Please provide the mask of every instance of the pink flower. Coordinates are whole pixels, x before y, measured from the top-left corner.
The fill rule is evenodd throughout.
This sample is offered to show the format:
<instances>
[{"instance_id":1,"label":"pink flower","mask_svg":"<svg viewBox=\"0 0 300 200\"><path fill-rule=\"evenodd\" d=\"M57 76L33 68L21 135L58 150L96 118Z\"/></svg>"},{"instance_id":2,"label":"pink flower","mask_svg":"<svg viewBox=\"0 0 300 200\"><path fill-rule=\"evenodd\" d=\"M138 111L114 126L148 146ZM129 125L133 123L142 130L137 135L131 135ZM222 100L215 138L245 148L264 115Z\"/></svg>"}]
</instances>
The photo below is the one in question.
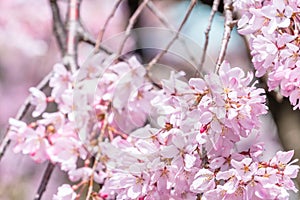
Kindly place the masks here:
<instances>
[{"instance_id":1,"label":"pink flower","mask_svg":"<svg viewBox=\"0 0 300 200\"><path fill-rule=\"evenodd\" d=\"M47 98L45 94L41 91L34 87L32 87L28 90L31 92L31 98L30 100L31 104L36 106L35 110L32 112L32 116L34 117L38 117L39 116L46 110L47 104Z\"/></svg>"},{"instance_id":2,"label":"pink flower","mask_svg":"<svg viewBox=\"0 0 300 200\"><path fill-rule=\"evenodd\" d=\"M253 37L251 44L252 49L251 54L253 56L252 61L256 70L257 70L255 76L259 77L263 76L267 71L269 69L273 67L273 62L277 60L278 58L278 49L274 41L277 40L272 36L269 38L259 35L257 37Z\"/></svg>"},{"instance_id":3,"label":"pink flower","mask_svg":"<svg viewBox=\"0 0 300 200\"><path fill-rule=\"evenodd\" d=\"M172 159L172 165L176 165L179 169L182 167L190 168L194 166L196 159L195 155L193 155L193 153L196 149L197 146L194 144L188 139L183 136L183 132L177 129L172 129L171 132L173 133L172 136L172 140L170 145L162 147L161 154L163 157Z\"/></svg>"},{"instance_id":4,"label":"pink flower","mask_svg":"<svg viewBox=\"0 0 300 200\"><path fill-rule=\"evenodd\" d=\"M262 6L261 3L261 2L255 0L255 2L253 1L248 1L243 5L239 6L239 9L242 9L244 13L243 14L239 20L238 23L238 32L241 34L250 34L254 33L262 28L266 20L261 11ZM242 2L239 0L235 1L238 2Z\"/></svg>"},{"instance_id":5,"label":"pink flower","mask_svg":"<svg viewBox=\"0 0 300 200\"><path fill-rule=\"evenodd\" d=\"M30 127L29 128L26 124L16 120L12 119L10 119L11 128L9 134L10 138L16 141L17 141L17 143L14 148L14 152L16 153L21 152L24 154L26 154L30 155L33 160L40 163L45 161L48 159L47 150L48 146L49 148L49 143L46 137L45 136L45 127L43 126L38 126L35 130Z\"/></svg>"},{"instance_id":6,"label":"pink flower","mask_svg":"<svg viewBox=\"0 0 300 200\"><path fill-rule=\"evenodd\" d=\"M58 188L58 190L57 194L54 195L52 200L75 200L77 195L69 184L64 184Z\"/></svg>"},{"instance_id":7,"label":"pink flower","mask_svg":"<svg viewBox=\"0 0 300 200\"><path fill-rule=\"evenodd\" d=\"M246 182L252 179L252 175L257 171L258 165L256 162L252 162L252 159L250 158L245 158L241 161L231 160L231 165L234 167L238 174L241 179L242 180Z\"/></svg>"},{"instance_id":8,"label":"pink flower","mask_svg":"<svg viewBox=\"0 0 300 200\"><path fill-rule=\"evenodd\" d=\"M128 173L115 173L114 176L109 179L107 184L109 185L109 190L115 190L117 193L117 199L136 199L142 197L146 195L148 190L149 190L148 186L150 179L149 175L145 173L136 173L132 174Z\"/></svg>"},{"instance_id":9,"label":"pink flower","mask_svg":"<svg viewBox=\"0 0 300 200\"><path fill-rule=\"evenodd\" d=\"M218 180L223 180L225 181L224 185L218 187L227 192L225 193L228 194L233 194L238 190L239 186L240 177L238 171L235 170L235 169L231 169L227 171L221 171L217 173L216 178Z\"/></svg>"},{"instance_id":10,"label":"pink flower","mask_svg":"<svg viewBox=\"0 0 300 200\"><path fill-rule=\"evenodd\" d=\"M204 91L204 88L207 87L206 92L203 93L200 100L197 105L198 108L201 112L200 121L202 125L200 132L215 135L215 139L211 140L215 149L217 147L214 145L218 142L219 136L222 132L226 137L234 138L233 133L235 135L245 137L249 134L250 130L258 126L259 122L258 116L266 113L266 107L263 103L265 102L265 97L260 95L264 92L262 89L257 89L253 86L249 85L252 78L252 74L245 75L243 71L239 68L231 68L228 62L224 61L221 66L219 71L219 75L215 74L209 74L205 76L205 81L207 86L204 86L203 82L199 80L199 86L198 90L196 85L191 85L197 91ZM194 84L197 83L195 78L190 83ZM225 129L229 130L225 134Z\"/></svg>"},{"instance_id":11,"label":"pink flower","mask_svg":"<svg viewBox=\"0 0 300 200\"><path fill-rule=\"evenodd\" d=\"M91 168L87 167L81 167L83 168L73 169L68 172L69 179L74 182L79 181L81 179L87 181L85 180L89 180L89 178L92 174L93 170Z\"/></svg>"},{"instance_id":12,"label":"pink flower","mask_svg":"<svg viewBox=\"0 0 300 200\"><path fill-rule=\"evenodd\" d=\"M283 171L283 174L291 178L296 178L297 175L299 170L299 166L297 165L291 165L294 163L298 161L299 160L295 160L290 163L289 163L291 160L294 154L294 150L291 150L287 152L283 152L281 151L277 152L275 157L272 160L271 158L270 164L271 166L275 166L274 165L278 167L278 170Z\"/></svg>"},{"instance_id":13,"label":"pink flower","mask_svg":"<svg viewBox=\"0 0 300 200\"><path fill-rule=\"evenodd\" d=\"M78 158L86 159L87 153L81 142L72 128L65 124L65 126L61 129L60 129L56 131L58 132L50 137L51 145L47 150L47 152L49 156L51 161L60 164L63 171L68 171L76 169L76 163ZM71 125L70 123L69 126Z\"/></svg>"},{"instance_id":14,"label":"pink flower","mask_svg":"<svg viewBox=\"0 0 300 200\"><path fill-rule=\"evenodd\" d=\"M297 64L300 57L299 43L297 39L299 31L299 27L295 25L300 23L300 20L298 16L299 11L298 0L287 1L283 0L261 1L254 1L245 2L242 0L238 0L233 4L244 13L238 24L240 29L240 33L245 35L250 34L251 39L249 40L251 51L252 61L256 70L256 76L260 77L268 73L268 84L269 90L279 90L284 97L289 97L292 105L294 105L294 109L300 108L299 99L300 94L299 90L298 71L299 66Z\"/></svg>"},{"instance_id":15,"label":"pink flower","mask_svg":"<svg viewBox=\"0 0 300 200\"><path fill-rule=\"evenodd\" d=\"M56 100L54 101L58 101L62 94L65 90L71 87L73 78L72 77L70 72L68 71L67 70L63 64L58 63L56 64L55 64L53 68L54 70L54 74L52 78L50 79L49 86L53 88L52 91L51 96Z\"/></svg>"},{"instance_id":16,"label":"pink flower","mask_svg":"<svg viewBox=\"0 0 300 200\"><path fill-rule=\"evenodd\" d=\"M286 5L284 0L273 0L271 5L269 6L264 6L261 10L262 14L269 19L270 19L269 25L265 28L268 29L268 34L272 34L276 29L277 28L285 28L289 26L290 24L290 19L293 13L293 9L290 6Z\"/></svg>"},{"instance_id":17,"label":"pink flower","mask_svg":"<svg viewBox=\"0 0 300 200\"><path fill-rule=\"evenodd\" d=\"M63 127L65 123L66 120L64 114L60 112L53 112L51 113L43 113L42 118L43 116L43 118L37 121L37 123L45 126L52 125L54 126L56 130L57 130Z\"/></svg>"},{"instance_id":18,"label":"pink flower","mask_svg":"<svg viewBox=\"0 0 300 200\"><path fill-rule=\"evenodd\" d=\"M195 192L196 193L201 193L215 188L215 176L214 172L211 171L207 169L200 169L196 174L192 183L190 187L191 191Z\"/></svg>"}]
</instances>

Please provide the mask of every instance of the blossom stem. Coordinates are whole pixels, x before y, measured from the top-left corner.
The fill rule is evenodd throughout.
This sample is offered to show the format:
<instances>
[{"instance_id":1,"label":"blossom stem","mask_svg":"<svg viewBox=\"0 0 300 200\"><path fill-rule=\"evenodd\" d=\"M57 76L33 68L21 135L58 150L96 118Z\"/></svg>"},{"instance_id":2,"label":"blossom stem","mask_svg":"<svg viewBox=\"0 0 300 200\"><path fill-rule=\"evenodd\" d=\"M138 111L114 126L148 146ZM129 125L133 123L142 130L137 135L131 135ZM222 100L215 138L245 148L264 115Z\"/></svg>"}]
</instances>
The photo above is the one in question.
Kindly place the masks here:
<instances>
[{"instance_id":1,"label":"blossom stem","mask_svg":"<svg viewBox=\"0 0 300 200\"><path fill-rule=\"evenodd\" d=\"M97 152L95 160L93 164L92 171L89 181L89 185L88 190L86 197L86 200L89 200L91 196L93 191L94 175L95 172L99 161L100 160L101 152L100 144L103 140L104 135L106 130L108 126L107 119L104 119L102 125L100 134L98 138L98 152Z\"/></svg>"}]
</instances>

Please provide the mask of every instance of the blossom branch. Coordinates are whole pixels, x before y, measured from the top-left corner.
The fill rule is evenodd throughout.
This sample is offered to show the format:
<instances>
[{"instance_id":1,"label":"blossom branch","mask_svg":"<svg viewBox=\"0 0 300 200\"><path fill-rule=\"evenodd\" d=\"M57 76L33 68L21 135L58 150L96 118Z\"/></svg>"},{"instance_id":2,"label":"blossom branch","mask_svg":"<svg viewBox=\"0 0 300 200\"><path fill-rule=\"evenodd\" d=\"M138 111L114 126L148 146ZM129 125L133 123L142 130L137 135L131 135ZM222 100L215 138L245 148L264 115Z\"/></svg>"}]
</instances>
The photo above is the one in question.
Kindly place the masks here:
<instances>
[{"instance_id":1,"label":"blossom branch","mask_svg":"<svg viewBox=\"0 0 300 200\"><path fill-rule=\"evenodd\" d=\"M168 22L167 18L165 16L153 3L154 2L149 1L147 4L148 9L152 12L165 27L175 32L176 31L174 26ZM196 63L196 59L194 58L187 45L185 41L179 38L179 40L182 44L186 51L189 56L190 60Z\"/></svg>"},{"instance_id":2,"label":"blossom branch","mask_svg":"<svg viewBox=\"0 0 300 200\"><path fill-rule=\"evenodd\" d=\"M50 0L50 5L52 13L53 25L53 31L59 46L60 50L64 56L66 49L66 44L65 46L66 37L66 31L61 18L59 8L57 4L57 0Z\"/></svg>"},{"instance_id":3,"label":"blossom branch","mask_svg":"<svg viewBox=\"0 0 300 200\"><path fill-rule=\"evenodd\" d=\"M45 171L42 178L37 192L34 198L34 200L39 200L41 199L43 194L45 191L47 186L52 173L55 167L55 165L50 162L49 162Z\"/></svg>"},{"instance_id":4,"label":"blossom branch","mask_svg":"<svg viewBox=\"0 0 300 200\"><path fill-rule=\"evenodd\" d=\"M94 172L95 172L99 161L101 156L101 151L100 144L103 140L104 135L106 130L108 126L107 119L104 119L102 125L101 131L99 136L98 139L98 150L95 159L92 169L92 172L89 181L89 185L87 194L86 199L87 200L89 200L91 196L93 191L94 177Z\"/></svg>"},{"instance_id":5,"label":"blossom branch","mask_svg":"<svg viewBox=\"0 0 300 200\"><path fill-rule=\"evenodd\" d=\"M23 118L27 112L30 106L30 100L31 96L29 95L25 100L23 104L22 104L15 117L15 119L19 120L23 119ZM6 130L4 138L1 143L0 148L0 161L1 159L5 153L6 150L10 143L10 140L8 135L9 127ZM52 76L53 71L50 71L42 80L36 87L37 89L42 90L48 86L49 81Z\"/></svg>"},{"instance_id":6,"label":"blossom branch","mask_svg":"<svg viewBox=\"0 0 300 200\"><path fill-rule=\"evenodd\" d=\"M226 52L227 47L229 42L231 32L236 22L233 21L233 8L232 4L233 4L232 0L224 0L224 11L225 15L224 30L223 37L222 41L221 48L217 62L216 70L214 71L218 72L222 62L224 59Z\"/></svg>"},{"instance_id":7,"label":"blossom branch","mask_svg":"<svg viewBox=\"0 0 300 200\"><path fill-rule=\"evenodd\" d=\"M126 42L130 35L132 29L137 19L141 13L142 11L149 1L150 0L144 0L139 6L130 18L129 21L127 28L126 26L125 34L124 38L120 45L120 47L118 51L117 55L121 55L123 49Z\"/></svg>"},{"instance_id":8,"label":"blossom branch","mask_svg":"<svg viewBox=\"0 0 300 200\"><path fill-rule=\"evenodd\" d=\"M85 42L93 46L94 46L98 45L95 43L97 43L95 39L91 36L92 35L88 33L83 26L83 25L80 24L80 25L77 30L78 32L78 41L81 42ZM95 53L96 53L100 50L104 51L105 53L109 55L113 54L113 51L111 50L107 47L101 44L97 44L100 46L96 47L95 48Z\"/></svg>"},{"instance_id":9,"label":"blossom branch","mask_svg":"<svg viewBox=\"0 0 300 200\"><path fill-rule=\"evenodd\" d=\"M80 8L81 0L69 0L68 11L68 17L67 24L68 28L67 33L67 47L66 56L65 54L63 60L65 64L65 65L69 67L72 72L74 73L78 67L77 60L78 37L77 30L79 23Z\"/></svg>"},{"instance_id":10,"label":"blossom branch","mask_svg":"<svg viewBox=\"0 0 300 200\"><path fill-rule=\"evenodd\" d=\"M148 9L156 16L163 25L169 29L174 30L175 30L174 26L168 22L168 20L163 13L161 13L159 9L152 3L154 2L149 1L147 4Z\"/></svg>"},{"instance_id":11,"label":"blossom branch","mask_svg":"<svg viewBox=\"0 0 300 200\"><path fill-rule=\"evenodd\" d=\"M197 1L195 0L191 0L189 7L185 15L183 20L180 25L180 26L177 31L175 35L172 39L168 44L164 50L162 51L153 58L149 63L147 67L147 71L151 71L150 70L154 64L156 64L161 57L165 54L176 40L178 38L179 34L183 27L190 15L193 9L196 4Z\"/></svg>"},{"instance_id":12,"label":"blossom branch","mask_svg":"<svg viewBox=\"0 0 300 200\"><path fill-rule=\"evenodd\" d=\"M100 47L101 49L100 45L103 39L104 33L105 32L108 25L110 21L113 17L115 15L116 11L117 10L119 6L122 1L123 0L117 0L117 1L114 5L113 9L106 20L103 26L100 30L96 41L95 48L97 51Z\"/></svg>"},{"instance_id":13,"label":"blossom branch","mask_svg":"<svg viewBox=\"0 0 300 200\"><path fill-rule=\"evenodd\" d=\"M220 0L214 0L213 3L213 4L210 14L208 22L208 25L205 31L205 39L204 46L201 58L200 63L198 67L199 70L201 70L205 61L206 54L208 46L209 40L209 35L211 28L214 17L218 9L219 3L220 5Z\"/></svg>"}]
</instances>

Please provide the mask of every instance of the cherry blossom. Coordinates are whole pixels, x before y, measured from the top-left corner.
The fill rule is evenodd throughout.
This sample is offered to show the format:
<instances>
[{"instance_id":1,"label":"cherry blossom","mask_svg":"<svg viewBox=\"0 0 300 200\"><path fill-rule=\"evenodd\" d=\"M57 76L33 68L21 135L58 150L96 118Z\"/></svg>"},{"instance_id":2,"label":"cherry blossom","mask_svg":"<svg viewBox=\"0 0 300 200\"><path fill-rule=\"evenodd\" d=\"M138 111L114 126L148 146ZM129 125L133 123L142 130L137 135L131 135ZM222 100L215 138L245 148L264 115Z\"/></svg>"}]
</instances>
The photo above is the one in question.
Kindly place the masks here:
<instances>
[{"instance_id":1,"label":"cherry blossom","mask_svg":"<svg viewBox=\"0 0 300 200\"><path fill-rule=\"evenodd\" d=\"M47 98L45 94L41 91L36 88L32 87L28 90L31 92L32 96L31 100L31 104L36 106L35 110L32 112L32 116L34 117L38 117L39 116L46 110L47 104Z\"/></svg>"},{"instance_id":2,"label":"cherry blossom","mask_svg":"<svg viewBox=\"0 0 300 200\"><path fill-rule=\"evenodd\" d=\"M243 17L238 21L239 32L244 35L250 35L250 39L249 41L253 63L256 70L256 76L260 77L268 73L268 82L269 90L277 90L279 88L282 95L289 98L295 110L299 108L299 84L293 82L298 82L296 76L299 76L298 70L299 66L297 63L300 55L299 46L299 28L298 24L300 23L299 12L298 1L287 1L281 0L246 2L239 0L235 0L234 7L243 13Z\"/></svg>"},{"instance_id":3,"label":"cherry blossom","mask_svg":"<svg viewBox=\"0 0 300 200\"><path fill-rule=\"evenodd\" d=\"M53 196L53 200L75 200L77 195L76 194L70 185L66 184L64 184L58 188L58 190L57 194Z\"/></svg>"},{"instance_id":4,"label":"cherry blossom","mask_svg":"<svg viewBox=\"0 0 300 200\"><path fill-rule=\"evenodd\" d=\"M235 147L237 143L259 133L260 117L268 112L265 102L264 90L255 86L252 73L245 73L239 68L230 66L229 62L224 61L221 65L218 73L210 73L201 78L192 78L185 81L185 73L172 71L169 78L160 82L161 88L156 87L146 75L146 71L134 56L128 60L111 62L111 58L96 67L104 73L89 70L88 81L84 78L75 80L72 74L61 64L56 64L50 86L52 90L50 100L42 91L31 89L35 100L31 102L42 117L28 124L11 118L10 137L15 143L14 151L29 155L37 162L49 161L59 166L61 170L66 172L73 186L64 183L52 199L74 199L82 195L82 190L88 188L90 183L102 185L98 191L93 191L93 196L101 199L198 199L287 199L289 190L296 192L297 190L292 180L298 175L299 167L291 161L294 151L278 152L271 160L262 160L263 144L255 143L242 150ZM284 84L285 91L295 92L294 87L298 87L298 78L290 72L281 76L287 79L293 79L294 84ZM284 53L286 61L297 49L292 45L281 44L287 48ZM56 106L56 111L46 112L43 107L50 101ZM278 57L277 43L271 40L269 49L274 50L274 56ZM272 78L280 78L281 83L283 79L277 72ZM292 101L298 101L298 98L291 94ZM265 69L261 69L262 73L269 70L269 65ZM291 71L296 69L284 68ZM87 76L86 70L83 75Z\"/></svg>"},{"instance_id":5,"label":"cherry blossom","mask_svg":"<svg viewBox=\"0 0 300 200\"><path fill-rule=\"evenodd\" d=\"M32 127L28 126L24 123L20 121L18 121L14 119L10 119L10 123L12 127L9 133L10 137L15 140L17 141L17 143L14 148L14 152L22 152L23 154L27 154L31 156L31 158L37 162L43 162L48 159L47 148L49 147L49 143L46 137L46 133L45 128L44 126L37 126L33 123Z\"/></svg>"}]
</instances>

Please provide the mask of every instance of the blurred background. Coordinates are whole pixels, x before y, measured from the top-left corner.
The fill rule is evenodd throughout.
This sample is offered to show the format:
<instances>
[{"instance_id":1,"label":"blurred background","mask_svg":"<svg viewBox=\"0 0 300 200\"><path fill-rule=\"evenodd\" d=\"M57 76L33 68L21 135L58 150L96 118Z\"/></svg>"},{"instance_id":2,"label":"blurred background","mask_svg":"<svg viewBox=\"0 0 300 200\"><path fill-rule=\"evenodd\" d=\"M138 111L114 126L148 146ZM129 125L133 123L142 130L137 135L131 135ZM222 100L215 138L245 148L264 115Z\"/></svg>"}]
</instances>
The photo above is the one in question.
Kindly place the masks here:
<instances>
[{"instance_id":1,"label":"blurred background","mask_svg":"<svg viewBox=\"0 0 300 200\"><path fill-rule=\"evenodd\" d=\"M28 95L28 88L37 84L51 69L54 64L61 61L61 54L52 30L52 15L49 0L0 0L0 94L1 98L0 105L0 139L4 136L9 117L13 117ZM138 18L133 28L157 27L156 31L151 32L143 31L135 31L130 36L125 46L125 50L138 56L142 63L148 63L170 40L173 33L167 30L178 29L189 5L189 1L179 0L154 0L150 3L160 12L168 23L167 25L161 22L149 7L145 7ZM157 77L165 77L169 68L186 71L189 78L195 74L195 68L199 65L205 38L204 32L208 24L212 1L199 1L185 25L179 38L167 54L158 62L169 67L157 67L153 69ZM266 150L265 157L269 158L274 155L277 150L282 149L288 150L295 149L295 157L300 159L300 116L299 111L293 111L287 100L283 98L278 98L278 93L267 93L270 113L262 118L262 135L260 140L266 142ZM10 146L0 163L0 200L33 199L45 168L45 164L36 164L28 157L13 153ZM114 7L116 0L83 0L80 10L81 22L91 36L96 39L98 34ZM123 0L109 24L105 32L103 42L113 51L118 51L119 45L118 34L124 32L128 24L128 21L141 2L137 0ZM222 0L212 25L206 60L201 71L205 73L214 70L214 65L218 56L223 33L224 19L222 15ZM246 40L238 35L237 31L233 30L226 56L232 66L240 66L246 71L253 71ZM65 181L66 176L56 168L43 199L51 199L57 187ZM92 45L80 42L78 52L78 59L79 65L83 64L93 49ZM66 19L68 2L67 0L57 0L62 19ZM260 80L260 87L265 87L264 80ZM299 199L295 194L290 199Z\"/></svg>"}]
</instances>

